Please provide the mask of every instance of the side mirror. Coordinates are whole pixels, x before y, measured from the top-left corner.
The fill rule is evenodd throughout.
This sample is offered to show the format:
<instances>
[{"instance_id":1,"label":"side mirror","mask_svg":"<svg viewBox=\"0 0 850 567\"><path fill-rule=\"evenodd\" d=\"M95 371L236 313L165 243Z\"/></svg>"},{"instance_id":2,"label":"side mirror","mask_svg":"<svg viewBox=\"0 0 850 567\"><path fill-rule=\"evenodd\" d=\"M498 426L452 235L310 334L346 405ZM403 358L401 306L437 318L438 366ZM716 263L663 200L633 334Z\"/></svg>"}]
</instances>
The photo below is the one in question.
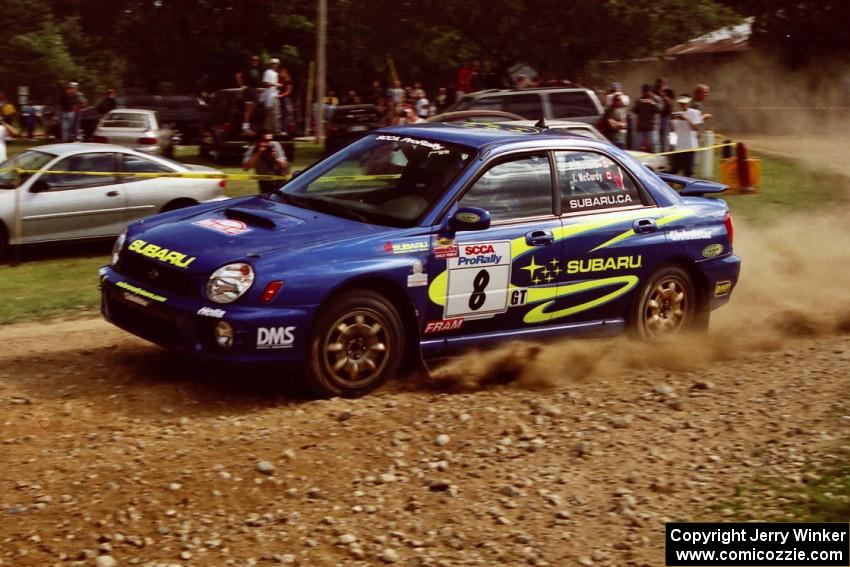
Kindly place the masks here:
<instances>
[{"instance_id":1,"label":"side mirror","mask_svg":"<svg viewBox=\"0 0 850 567\"><path fill-rule=\"evenodd\" d=\"M491 222L491 218L490 214L487 210L475 207L461 207L448 219L448 226L449 230L457 232L462 231L477 231L484 230L490 227Z\"/></svg>"},{"instance_id":2,"label":"side mirror","mask_svg":"<svg viewBox=\"0 0 850 567\"><path fill-rule=\"evenodd\" d=\"M50 186L47 182L42 179L38 179L31 187L29 191L33 193L46 192L50 190Z\"/></svg>"}]
</instances>

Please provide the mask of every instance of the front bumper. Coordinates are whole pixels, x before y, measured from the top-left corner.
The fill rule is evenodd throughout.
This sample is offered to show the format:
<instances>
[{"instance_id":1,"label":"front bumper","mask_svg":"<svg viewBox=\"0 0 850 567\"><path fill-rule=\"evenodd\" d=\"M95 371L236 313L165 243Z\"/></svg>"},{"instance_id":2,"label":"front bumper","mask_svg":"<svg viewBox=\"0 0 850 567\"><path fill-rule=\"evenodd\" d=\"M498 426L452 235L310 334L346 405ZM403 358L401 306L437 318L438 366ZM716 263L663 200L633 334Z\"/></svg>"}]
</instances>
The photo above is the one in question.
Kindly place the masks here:
<instances>
[{"instance_id":1,"label":"front bumper","mask_svg":"<svg viewBox=\"0 0 850 567\"><path fill-rule=\"evenodd\" d=\"M109 266L100 269L101 311L105 319L126 331L170 350L193 354L209 360L230 362L261 363L279 362L303 363L312 319L317 306L284 306L222 305L169 293L119 273ZM217 346L213 332L219 321L227 321L235 330L234 343L230 350Z\"/></svg>"}]
</instances>

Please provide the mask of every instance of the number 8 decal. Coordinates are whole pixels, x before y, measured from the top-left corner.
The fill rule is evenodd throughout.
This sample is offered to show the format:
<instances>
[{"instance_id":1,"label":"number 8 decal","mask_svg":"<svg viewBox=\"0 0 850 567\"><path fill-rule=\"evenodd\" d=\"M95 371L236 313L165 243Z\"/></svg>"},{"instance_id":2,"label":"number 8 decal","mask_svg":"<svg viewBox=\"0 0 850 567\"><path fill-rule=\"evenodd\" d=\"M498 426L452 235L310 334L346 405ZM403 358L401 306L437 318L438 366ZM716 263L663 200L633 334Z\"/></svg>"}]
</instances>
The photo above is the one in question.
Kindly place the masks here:
<instances>
[{"instance_id":1,"label":"number 8 decal","mask_svg":"<svg viewBox=\"0 0 850 567\"><path fill-rule=\"evenodd\" d=\"M473 282L473 292L471 295L468 303L471 310L476 311L480 309L484 304L486 300L486 295L485 290L490 280L490 276L487 270L482 269L477 274Z\"/></svg>"}]
</instances>

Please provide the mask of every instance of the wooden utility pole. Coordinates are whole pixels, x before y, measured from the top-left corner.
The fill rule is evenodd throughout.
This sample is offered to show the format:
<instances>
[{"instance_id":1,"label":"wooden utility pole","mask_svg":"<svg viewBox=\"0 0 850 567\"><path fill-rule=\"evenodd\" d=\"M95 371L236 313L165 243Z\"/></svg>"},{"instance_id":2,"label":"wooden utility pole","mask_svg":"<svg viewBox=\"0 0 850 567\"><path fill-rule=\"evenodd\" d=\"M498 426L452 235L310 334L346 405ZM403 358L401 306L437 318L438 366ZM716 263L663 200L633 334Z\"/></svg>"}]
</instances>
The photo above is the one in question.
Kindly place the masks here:
<instances>
[{"instance_id":1,"label":"wooden utility pole","mask_svg":"<svg viewBox=\"0 0 850 567\"><path fill-rule=\"evenodd\" d=\"M316 142L323 145L325 134L325 106L324 102L326 94L326 48L327 26L327 0L318 0L318 22L317 45L317 72L316 74L317 92L316 135Z\"/></svg>"}]
</instances>

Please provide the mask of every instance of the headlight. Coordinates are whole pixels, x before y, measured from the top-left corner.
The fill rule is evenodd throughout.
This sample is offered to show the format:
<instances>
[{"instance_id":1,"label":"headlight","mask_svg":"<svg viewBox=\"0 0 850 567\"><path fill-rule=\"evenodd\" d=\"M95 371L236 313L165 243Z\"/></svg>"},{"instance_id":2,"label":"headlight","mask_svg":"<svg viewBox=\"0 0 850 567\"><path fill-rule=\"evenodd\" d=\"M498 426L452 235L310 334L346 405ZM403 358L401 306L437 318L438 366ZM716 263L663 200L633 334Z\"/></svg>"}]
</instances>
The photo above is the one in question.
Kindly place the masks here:
<instances>
[{"instance_id":1,"label":"headlight","mask_svg":"<svg viewBox=\"0 0 850 567\"><path fill-rule=\"evenodd\" d=\"M127 230L125 229L117 238L114 244L112 251L112 255L111 262L113 266L117 264L119 257L121 251L126 240Z\"/></svg>"},{"instance_id":2,"label":"headlight","mask_svg":"<svg viewBox=\"0 0 850 567\"><path fill-rule=\"evenodd\" d=\"M223 266L214 272L210 277L206 286L206 295L209 300L222 304L231 303L236 300L249 290L255 278L252 266L245 263L235 263Z\"/></svg>"}]
</instances>

